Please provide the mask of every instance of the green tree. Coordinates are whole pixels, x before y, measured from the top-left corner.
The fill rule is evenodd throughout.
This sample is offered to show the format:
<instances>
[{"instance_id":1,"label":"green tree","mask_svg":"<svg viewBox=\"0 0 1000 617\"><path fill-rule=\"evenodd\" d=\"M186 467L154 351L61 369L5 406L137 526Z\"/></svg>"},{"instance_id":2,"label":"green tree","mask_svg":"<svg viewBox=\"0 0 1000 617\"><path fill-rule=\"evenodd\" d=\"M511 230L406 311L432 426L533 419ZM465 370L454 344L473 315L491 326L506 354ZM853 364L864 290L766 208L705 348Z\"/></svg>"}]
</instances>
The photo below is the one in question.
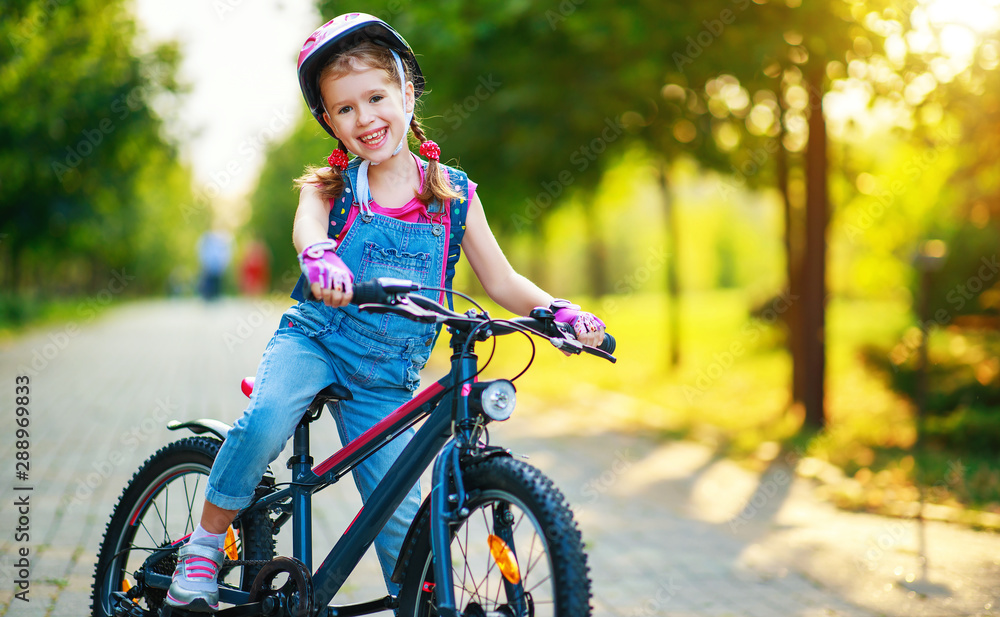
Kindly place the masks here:
<instances>
[{"instance_id":1,"label":"green tree","mask_svg":"<svg viewBox=\"0 0 1000 617\"><path fill-rule=\"evenodd\" d=\"M169 241L181 219L169 207L189 192L189 178L177 161L175 149L161 136L161 122L148 103L158 93L179 91L173 76L178 58L176 47L167 44L142 57L135 55L135 26L122 1L75 0L58 3L35 0L8 3L0 27L0 45L6 47L0 78L0 165L4 170L0 190L0 232L3 236L4 284L8 292L21 289L27 276L34 285L51 290L104 285L108 269L142 265L148 270L135 282L137 287L156 288L179 247ZM159 192L149 190L153 183Z\"/></svg>"},{"instance_id":2,"label":"green tree","mask_svg":"<svg viewBox=\"0 0 1000 617\"><path fill-rule=\"evenodd\" d=\"M722 191L774 182L784 197L788 262L788 297L795 299L785 314L793 360L792 401L803 405L806 423L816 428L824 425L825 324L827 228L830 216L828 135L822 101L836 77L836 68L856 59L863 62L879 49L883 35L865 26L877 12L873 5L835 0L816 2L756 3L749 0L736 0L725 5L698 5L687 22L689 34L668 43L671 61L662 94L684 103L683 113L674 118L671 126L653 127L662 139L696 143L698 139L711 139L731 160L731 177L719 185ZM789 184L793 173L805 180L800 209L793 206L798 195ZM705 161L704 150L695 157Z\"/></svg>"}]
</instances>

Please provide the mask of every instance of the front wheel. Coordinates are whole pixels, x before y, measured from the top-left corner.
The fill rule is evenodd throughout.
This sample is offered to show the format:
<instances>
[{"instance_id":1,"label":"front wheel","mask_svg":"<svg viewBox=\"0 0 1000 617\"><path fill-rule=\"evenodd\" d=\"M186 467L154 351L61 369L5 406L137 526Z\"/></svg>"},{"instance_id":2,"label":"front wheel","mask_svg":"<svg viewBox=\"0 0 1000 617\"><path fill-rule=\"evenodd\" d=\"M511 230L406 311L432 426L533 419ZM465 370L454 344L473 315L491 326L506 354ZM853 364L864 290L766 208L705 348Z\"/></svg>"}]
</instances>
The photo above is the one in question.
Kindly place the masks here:
<instances>
[{"instance_id":1,"label":"front wheel","mask_svg":"<svg viewBox=\"0 0 1000 617\"><path fill-rule=\"evenodd\" d=\"M92 596L92 613L94 617L110 617L116 613L112 593L125 591L144 615L158 615L167 591L142 584L143 571L172 576L176 561L176 547L192 532L200 519L207 479L221 444L218 440L201 437L190 437L165 446L149 458L130 480L113 512L98 554ZM234 531L227 553L242 560L271 560L274 547L270 521L265 512L257 511L241 517L233 524ZM235 566L225 564L219 574L220 582L248 591L259 569L259 565Z\"/></svg>"},{"instance_id":2,"label":"front wheel","mask_svg":"<svg viewBox=\"0 0 1000 617\"><path fill-rule=\"evenodd\" d=\"M541 472L527 464L510 458L493 458L473 465L463 471L463 479L467 495L468 515L452 526L451 556L456 608L462 615L489 615L579 617L590 615L590 581L580 533L562 493ZM424 516L415 535L401 587L399 615L409 617L438 616L430 536L429 519Z\"/></svg>"}]
</instances>

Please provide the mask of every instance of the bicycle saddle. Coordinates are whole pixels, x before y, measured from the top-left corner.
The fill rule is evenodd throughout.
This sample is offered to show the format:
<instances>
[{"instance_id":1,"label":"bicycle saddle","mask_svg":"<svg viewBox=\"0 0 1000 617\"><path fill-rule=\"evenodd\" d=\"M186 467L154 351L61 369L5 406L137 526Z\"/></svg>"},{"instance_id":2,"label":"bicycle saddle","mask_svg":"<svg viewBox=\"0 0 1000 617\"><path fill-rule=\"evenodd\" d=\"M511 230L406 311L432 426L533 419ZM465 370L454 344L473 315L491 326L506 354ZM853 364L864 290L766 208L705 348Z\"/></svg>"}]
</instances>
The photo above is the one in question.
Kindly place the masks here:
<instances>
[{"instance_id":1,"label":"bicycle saddle","mask_svg":"<svg viewBox=\"0 0 1000 617\"><path fill-rule=\"evenodd\" d=\"M320 405L338 400L352 400L354 395L345 387L337 383L332 383L324 388L314 397L312 404L320 404ZM241 383L241 391L249 398L253 390L255 378L251 376L243 379Z\"/></svg>"}]
</instances>

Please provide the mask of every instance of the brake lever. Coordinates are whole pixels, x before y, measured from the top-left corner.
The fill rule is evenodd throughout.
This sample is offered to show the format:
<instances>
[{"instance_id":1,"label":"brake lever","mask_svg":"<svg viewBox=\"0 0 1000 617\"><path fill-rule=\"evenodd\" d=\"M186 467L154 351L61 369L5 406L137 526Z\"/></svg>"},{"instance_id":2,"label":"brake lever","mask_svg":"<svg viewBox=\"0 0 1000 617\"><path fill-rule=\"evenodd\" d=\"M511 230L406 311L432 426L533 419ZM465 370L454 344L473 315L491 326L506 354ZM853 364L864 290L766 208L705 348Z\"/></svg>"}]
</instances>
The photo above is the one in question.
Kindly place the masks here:
<instances>
[{"instance_id":1,"label":"brake lever","mask_svg":"<svg viewBox=\"0 0 1000 617\"><path fill-rule=\"evenodd\" d=\"M600 349L593 347L584 345L582 351L595 356L606 360L612 363L617 363L617 358L613 355L608 353Z\"/></svg>"},{"instance_id":2,"label":"brake lever","mask_svg":"<svg viewBox=\"0 0 1000 617\"><path fill-rule=\"evenodd\" d=\"M585 349L584 345L575 339L551 337L548 339L553 346L561 351L574 354L579 354Z\"/></svg>"},{"instance_id":3,"label":"brake lever","mask_svg":"<svg viewBox=\"0 0 1000 617\"><path fill-rule=\"evenodd\" d=\"M368 303L359 305L359 310L375 313L389 313L404 316L408 315L423 323L435 323L444 321L445 317L418 306L405 297L394 297L392 304L374 303Z\"/></svg>"}]
</instances>

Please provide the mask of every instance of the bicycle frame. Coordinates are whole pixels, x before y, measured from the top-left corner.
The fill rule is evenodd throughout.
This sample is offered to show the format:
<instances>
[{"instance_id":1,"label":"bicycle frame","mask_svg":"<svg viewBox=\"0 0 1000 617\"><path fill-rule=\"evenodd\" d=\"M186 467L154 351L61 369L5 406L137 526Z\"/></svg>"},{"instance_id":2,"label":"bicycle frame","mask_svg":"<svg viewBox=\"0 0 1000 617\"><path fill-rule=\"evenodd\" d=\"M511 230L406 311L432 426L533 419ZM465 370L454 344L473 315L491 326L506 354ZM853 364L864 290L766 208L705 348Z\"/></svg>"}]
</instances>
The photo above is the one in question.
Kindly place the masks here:
<instances>
[{"instance_id":1,"label":"bicycle frame","mask_svg":"<svg viewBox=\"0 0 1000 617\"><path fill-rule=\"evenodd\" d=\"M291 514L293 526L293 556L312 571L311 495L336 482L383 445L420 420L428 418L402 452L351 523L312 576L314 603L320 615L330 612L328 606L410 489L435 459L431 494L432 522L431 539L435 557L435 569L442 615L454 614L448 522L464 502L458 465L459 444L470 444L476 423L470 420L468 394L478 369L478 358L471 350L463 355L460 351L466 339L463 333L453 333L451 345L456 351L451 360L452 367L448 375L424 388L409 401L357 438L314 467L309 452L309 418L304 418L294 431L292 456L288 463L294 478L290 486L257 499L240 514L262 509L278 509ZM220 585L220 602L237 605L250 603L249 592ZM146 583L153 587L167 589L171 581L170 576L146 571ZM444 493L450 477L459 484L457 503L449 503ZM377 601L356 606L360 614L391 608ZM455 393L455 384L466 384Z\"/></svg>"}]
</instances>

